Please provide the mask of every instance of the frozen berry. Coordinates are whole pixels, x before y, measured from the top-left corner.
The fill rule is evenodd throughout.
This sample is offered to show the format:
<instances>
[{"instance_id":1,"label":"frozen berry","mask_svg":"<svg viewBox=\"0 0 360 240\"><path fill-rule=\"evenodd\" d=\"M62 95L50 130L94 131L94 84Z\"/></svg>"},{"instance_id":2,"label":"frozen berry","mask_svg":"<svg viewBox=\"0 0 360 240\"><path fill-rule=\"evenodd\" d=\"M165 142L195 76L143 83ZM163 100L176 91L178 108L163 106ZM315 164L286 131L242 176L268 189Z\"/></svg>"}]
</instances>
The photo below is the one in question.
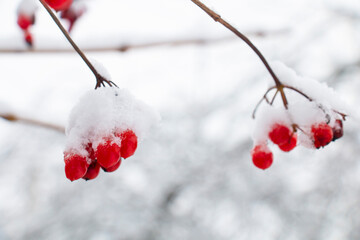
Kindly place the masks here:
<instances>
[{"instance_id":1,"label":"frozen berry","mask_svg":"<svg viewBox=\"0 0 360 240\"><path fill-rule=\"evenodd\" d=\"M86 157L74 154L65 154L64 160L65 162L65 173L67 178L71 181L73 181L82 178L86 173L89 165L87 162Z\"/></svg>"},{"instance_id":2,"label":"frozen berry","mask_svg":"<svg viewBox=\"0 0 360 240\"><path fill-rule=\"evenodd\" d=\"M311 127L311 131L314 143L314 146L317 148L323 147L330 143L332 141L333 137L333 133L332 129L328 124L324 123L318 123L320 124L315 124Z\"/></svg>"},{"instance_id":3,"label":"frozen berry","mask_svg":"<svg viewBox=\"0 0 360 240\"><path fill-rule=\"evenodd\" d=\"M45 0L46 3L52 8L57 11L60 11L68 9L71 5L73 1L74 0Z\"/></svg>"},{"instance_id":4,"label":"frozen berry","mask_svg":"<svg viewBox=\"0 0 360 240\"><path fill-rule=\"evenodd\" d=\"M33 46L33 39L32 35L29 31L25 31L24 34L24 39L28 46L31 47Z\"/></svg>"},{"instance_id":5,"label":"frozen berry","mask_svg":"<svg viewBox=\"0 0 360 240\"><path fill-rule=\"evenodd\" d=\"M34 16L31 17L27 15L23 14L19 14L17 19L17 23L20 28L24 30L27 30L30 26L34 24L34 20L35 20Z\"/></svg>"},{"instance_id":6,"label":"frozen berry","mask_svg":"<svg viewBox=\"0 0 360 240\"><path fill-rule=\"evenodd\" d=\"M335 124L333 128L332 127L333 137L332 141L336 141L334 140L341 138L343 135L343 124L341 120L339 119L338 118L335 122Z\"/></svg>"},{"instance_id":7,"label":"frozen berry","mask_svg":"<svg viewBox=\"0 0 360 240\"><path fill-rule=\"evenodd\" d=\"M117 170L121 164L121 163L122 162L120 158L119 161L114 165L108 168L101 168L106 172L113 172Z\"/></svg>"},{"instance_id":8,"label":"frozen berry","mask_svg":"<svg viewBox=\"0 0 360 240\"><path fill-rule=\"evenodd\" d=\"M89 160L90 159L93 161L96 159L94 150L92 146L92 144L90 141L86 146L86 148L85 148L88 153Z\"/></svg>"},{"instance_id":9,"label":"frozen berry","mask_svg":"<svg viewBox=\"0 0 360 240\"><path fill-rule=\"evenodd\" d=\"M252 160L255 166L259 168L264 170L268 168L272 165L273 161L273 155L269 148L265 145L256 145L251 152L252 158Z\"/></svg>"},{"instance_id":10,"label":"frozen berry","mask_svg":"<svg viewBox=\"0 0 360 240\"><path fill-rule=\"evenodd\" d=\"M100 171L100 165L96 162L92 162L94 163L90 164L85 175L82 178L86 180L90 180L95 179L98 175Z\"/></svg>"},{"instance_id":11,"label":"frozen berry","mask_svg":"<svg viewBox=\"0 0 360 240\"><path fill-rule=\"evenodd\" d=\"M288 143L290 140L292 133L290 129L286 126L281 124L274 124L272 127L270 132L269 133L269 137L272 142L278 145L282 145Z\"/></svg>"},{"instance_id":12,"label":"frozen berry","mask_svg":"<svg viewBox=\"0 0 360 240\"><path fill-rule=\"evenodd\" d=\"M127 130L119 134L115 134L116 136L121 138L121 156L125 159L133 155L135 152L137 148L137 137L133 131L131 130Z\"/></svg>"},{"instance_id":13,"label":"frozen berry","mask_svg":"<svg viewBox=\"0 0 360 240\"><path fill-rule=\"evenodd\" d=\"M121 156L120 153L120 147L115 143L109 140L105 140L107 141L100 143L96 149L95 154L95 156L99 164L106 169L116 164L119 160Z\"/></svg>"},{"instance_id":14,"label":"frozen berry","mask_svg":"<svg viewBox=\"0 0 360 240\"><path fill-rule=\"evenodd\" d=\"M296 147L297 141L297 134L294 133L290 140L284 144L278 145L278 146L282 151L287 152L291 151L292 150Z\"/></svg>"}]
</instances>

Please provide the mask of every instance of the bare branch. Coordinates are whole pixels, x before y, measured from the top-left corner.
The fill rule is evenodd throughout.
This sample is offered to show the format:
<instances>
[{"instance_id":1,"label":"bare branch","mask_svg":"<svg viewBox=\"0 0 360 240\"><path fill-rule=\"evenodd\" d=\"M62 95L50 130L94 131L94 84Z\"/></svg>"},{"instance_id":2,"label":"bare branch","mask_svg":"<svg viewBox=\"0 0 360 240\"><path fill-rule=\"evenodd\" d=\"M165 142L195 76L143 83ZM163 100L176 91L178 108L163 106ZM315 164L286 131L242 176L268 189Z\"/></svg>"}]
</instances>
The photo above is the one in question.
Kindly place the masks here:
<instances>
[{"instance_id":1,"label":"bare branch","mask_svg":"<svg viewBox=\"0 0 360 240\"><path fill-rule=\"evenodd\" d=\"M288 107L288 102L285 95L283 87L283 85L278 78L270 66L265 58L262 54L257 48L248 38L229 23L223 19L222 20L221 16L213 11L200 1L198 0L190 0L194 3L209 15L214 21L218 22L231 31L237 36L245 42L257 55L265 66L272 77L279 92L280 92L283 103L285 108L287 109Z\"/></svg>"},{"instance_id":2,"label":"bare branch","mask_svg":"<svg viewBox=\"0 0 360 240\"><path fill-rule=\"evenodd\" d=\"M54 130L59 132L65 134L65 128L62 126L57 125L41 121L33 119L22 117L18 116L14 114L0 114L0 118L2 118L8 121L13 122L21 122L30 125L32 125L40 127Z\"/></svg>"},{"instance_id":3,"label":"bare branch","mask_svg":"<svg viewBox=\"0 0 360 240\"><path fill-rule=\"evenodd\" d=\"M59 28L70 44L71 44L75 51L79 54L82 59L93 73L95 75L97 83L96 84L95 89L103 85L104 82L108 84L110 86L116 85L112 82L106 79L102 76L99 73L81 50L72 39L69 34L60 22L58 18L57 17L44 0L39 0L51 17Z\"/></svg>"}]
</instances>

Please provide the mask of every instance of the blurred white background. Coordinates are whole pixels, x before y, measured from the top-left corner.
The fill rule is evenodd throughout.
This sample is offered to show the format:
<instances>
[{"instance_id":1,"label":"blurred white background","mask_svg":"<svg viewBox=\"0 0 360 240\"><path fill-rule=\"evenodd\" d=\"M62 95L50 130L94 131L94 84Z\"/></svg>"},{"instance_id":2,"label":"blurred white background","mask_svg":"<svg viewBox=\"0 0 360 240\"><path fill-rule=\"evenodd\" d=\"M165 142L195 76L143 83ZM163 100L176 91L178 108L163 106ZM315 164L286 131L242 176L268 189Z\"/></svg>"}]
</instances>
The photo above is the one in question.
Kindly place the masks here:
<instances>
[{"instance_id":1,"label":"blurred white background","mask_svg":"<svg viewBox=\"0 0 360 240\"><path fill-rule=\"evenodd\" d=\"M311 150L299 147L290 153L282 153L273 145L274 165L264 172L251 165L250 151L252 147L251 132L254 124L251 115L253 109L266 90L271 79L261 62L248 46L210 18L189 0L144 0L134 1L112 0L85 0L88 10L74 27L72 35L80 47L89 49L187 39L228 39L224 41L190 45L149 47L121 52L117 51L89 52L88 56L102 63L112 75L112 80L158 110L162 117L162 123L139 146L135 155L124 162L117 172L109 174L102 172L96 180L71 182L65 178L62 152L66 136L51 130L0 120L0 240L17 239L158 239L315 240L360 239L360 130L357 115L360 97L360 2L356 0L272 0L242 0L203 1L250 38L270 62L276 60L283 62L299 74L323 81L335 89L353 110L345 124L345 137L321 150ZM0 103L8 106L17 114L65 126L69 113L82 94L95 86L95 79L80 58L73 52L5 52L5 50L26 50L21 31L16 24L17 0L0 0ZM40 4L33 29L35 49L71 49L69 45Z\"/></svg>"}]
</instances>

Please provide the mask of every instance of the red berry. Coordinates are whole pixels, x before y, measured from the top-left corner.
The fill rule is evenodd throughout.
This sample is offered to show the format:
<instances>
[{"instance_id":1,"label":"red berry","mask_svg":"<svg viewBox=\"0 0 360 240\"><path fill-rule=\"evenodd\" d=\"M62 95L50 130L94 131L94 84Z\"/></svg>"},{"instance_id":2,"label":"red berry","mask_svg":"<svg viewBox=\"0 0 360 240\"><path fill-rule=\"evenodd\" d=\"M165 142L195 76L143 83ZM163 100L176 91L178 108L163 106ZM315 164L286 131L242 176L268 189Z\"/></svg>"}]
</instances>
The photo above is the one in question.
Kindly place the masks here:
<instances>
[{"instance_id":1,"label":"red berry","mask_svg":"<svg viewBox=\"0 0 360 240\"><path fill-rule=\"evenodd\" d=\"M333 138L333 133L332 129L328 124L324 123L318 123L320 124L316 124L312 125L311 129L312 137L313 137L314 145L317 148L323 147L325 146L331 142Z\"/></svg>"},{"instance_id":2,"label":"red berry","mask_svg":"<svg viewBox=\"0 0 360 240\"><path fill-rule=\"evenodd\" d=\"M288 152L295 148L297 143L297 134L294 133L290 140L287 143L279 145L278 146L282 151L287 152Z\"/></svg>"},{"instance_id":3,"label":"red berry","mask_svg":"<svg viewBox=\"0 0 360 240\"><path fill-rule=\"evenodd\" d=\"M290 140L292 133L290 129L286 126L281 124L277 124L277 123L273 125L270 132L269 133L269 137L272 142L278 145L282 145L288 143Z\"/></svg>"},{"instance_id":4,"label":"red berry","mask_svg":"<svg viewBox=\"0 0 360 240\"><path fill-rule=\"evenodd\" d=\"M125 159L133 155L135 152L137 148L137 137L133 131L131 130L127 130L119 134L115 134L116 136L121 138L121 156Z\"/></svg>"},{"instance_id":5,"label":"red berry","mask_svg":"<svg viewBox=\"0 0 360 240\"><path fill-rule=\"evenodd\" d=\"M334 140L341 138L343 135L343 124L341 120L339 119L338 118L335 122L335 124L333 128L332 127L333 137L332 141L336 141Z\"/></svg>"},{"instance_id":6,"label":"red berry","mask_svg":"<svg viewBox=\"0 0 360 240\"><path fill-rule=\"evenodd\" d=\"M251 152L252 158L252 160L255 166L259 168L264 170L268 168L272 165L273 161L273 155L269 148L265 145L256 145Z\"/></svg>"},{"instance_id":7,"label":"red berry","mask_svg":"<svg viewBox=\"0 0 360 240\"><path fill-rule=\"evenodd\" d=\"M85 8L79 9L81 10L75 9L71 7L70 8L65 10L61 12L61 18L64 19L68 20L70 24L68 30L68 32L72 32L71 31L75 23L80 16L85 12Z\"/></svg>"},{"instance_id":8,"label":"red berry","mask_svg":"<svg viewBox=\"0 0 360 240\"><path fill-rule=\"evenodd\" d=\"M121 156L120 153L120 147L115 143L109 140L107 140L104 142L99 144L95 152L95 156L99 164L106 169L116 164L119 160Z\"/></svg>"},{"instance_id":9,"label":"red berry","mask_svg":"<svg viewBox=\"0 0 360 240\"><path fill-rule=\"evenodd\" d=\"M74 0L45 0L46 3L52 8L57 11L60 11L68 9L71 5L73 1Z\"/></svg>"},{"instance_id":10,"label":"red berry","mask_svg":"<svg viewBox=\"0 0 360 240\"><path fill-rule=\"evenodd\" d=\"M24 33L24 37L25 41L28 45L30 47L34 46L33 45L33 39L32 34L28 31L26 30Z\"/></svg>"},{"instance_id":11,"label":"red berry","mask_svg":"<svg viewBox=\"0 0 360 240\"><path fill-rule=\"evenodd\" d=\"M92 146L92 144L90 141L86 146L86 148L85 148L88 153L89 160L90 158L92 161L92 162L96 159L94 150Z\"/></svg>"},{"instance_id":12,"label":"red berry","mask_svg":"<svg viewBox=\"0 0 360 240\"><path fill-rule=\"evenodd\" d=\"M98 175L100 171L100 165L96 162L92 162L94 163L90 164L85 175L82 178L86 180L86 181L89 180L95 179Z\"/></svg>"},{"instance_id":13,"label":"red berry","mask_svg":"<svg viewBox=\"0 0 360 240\"><path fill-rule=\"evenodd\" d=\"M119 161L114 165L108 168L104 168L102 169L106 172L113 172L117 170L121 164L121 163L122 162L120 158Z\"/></svg>"},{"instance_id":14,"label":"red berry","mask_svg":"<svg viewBox=\"0 0 360 240\"><path fill-rule=\"evenodd\" d=\"M30 26L34 24L34 16L31 17L27 15L23 14L19 14L17 19L17 23L20 28L24 30L27 30Z\"/></svg>"},{"instance_id":15,"label":"red berry","mask_svg":"<svg viewBox=\"0 0 360 240\"><path fill-rule=\"evenodd\" d=\"M74 154L69 154L65 153L64 159L65 163L65 173L67 178L71 181L73 181L82 178L86 173L89 165L86 160L86 157Z\"/></svg>"}]
</instances>

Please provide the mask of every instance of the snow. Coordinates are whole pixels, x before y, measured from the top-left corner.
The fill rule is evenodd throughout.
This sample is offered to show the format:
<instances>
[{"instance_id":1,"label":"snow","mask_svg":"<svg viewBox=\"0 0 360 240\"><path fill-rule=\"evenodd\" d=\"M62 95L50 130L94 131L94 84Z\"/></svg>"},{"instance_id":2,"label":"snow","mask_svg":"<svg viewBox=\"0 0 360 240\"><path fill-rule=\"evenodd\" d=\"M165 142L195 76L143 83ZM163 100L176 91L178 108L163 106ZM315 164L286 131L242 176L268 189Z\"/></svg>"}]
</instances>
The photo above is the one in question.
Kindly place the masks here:
<instances>
[{"instance_id":1,"label":"snow","mask_svg":"<svg viewBox=\"0 0 360 240\"><path fill-rule=\"evenodd\" d=\"M111 81L112 79L111 75L104 65L95 59L90 59L90 61L91 63L99 74L106 79L106 80Z\"/></svg>"},{"instance_id":2,"label":"snow","mask_svg":"<svg viewBox=\"0 0 360 240\"><path fill-rule=\"evenodd\" d=\"M102 87L95 90L91 90L85 93L74 107L70 115L68 124L66 128L67 142L65 152L74 152L86 157L86 152L85 147L90 141L95 149L105 138L113 135L116 132L122 132L131 129L136 135L141 142L151 128L158 124L160 117L158 113L153 110L143 102L137 99L127 90L114 87Z\"/></svg>"},{"instance_id":3,"label":"snow","mask_svg":"<svg viewBox=\"0 0 360 240\"><path fill-rule=\"evenodd\" d=\"M287 154L270 145L275 163L266 171L261 171L252 165L250 152L252 147L251 134L262 111L271 111L262 104L255 122L251 117L252 110L263 95L272 80L255 54L241 40L232 39L204 45L165 46L136 49L125 52L85 52L90 59L96 59L106 67L119 87L126 89L159 112L162 117L161 126L150 130L133 157L123 162L118 171L112 174L101 174L96 180L69 182L64 175L63 151L67 140L63 134L27 125L0 120L0 239L154 239L245 240L360 239L359 197L360 193L360 150L359 119L353 118L354 110L346 111L350 116L344 123L344 137L320 150L298 147ZM264 32L261 37L250 33L249 37L269 61L280 60L299 75L329 84L345 102L357 111L360 100L359 39L358 0L317 0L290 1L286 0L243 0L203 0L207 4L245 33L257 31ZM88 11L80 18L71 35L81 48L108 47L171 40L199 38L210 39L232 36L230 32L211 19L190 1L174 0L132 1L116 0L85 1ZM15 114L65 125L74 106L87 91L94 92L95 78L77 54L69 52L0 53L1 78L0 101L11 106ZM26 49L21 32L16 23L17 0L2 0L0 4L0 49ZM39 8L36 14L36 23L32 29L35 39L35 49L71 49L69 45L43 8ZM290 103L304 119L313 104L290 90L286 90ZM275 112L284 110L279 98L274 105ZM337 11L339 6L345 11Z\"/></svg>"},{"instance_id":4,"label":"snow","mask_svg":"<svg viewBox=\"0 0 360 240\"><path fill-rule=\"evenodd\" d=\"M18 6L17 11L18 14L20 14L20 13L28 16L31 17L34 15L38 8L38 1L36 0L21 0L21 1Z\"/></svg>"},{"instance_id":5,"label":"snow","mask_svg":"<svg viewBox=\"0 0 360 240\"><path fill-rule=\"evenodd\" d=\"M334 127L335 121L343 118L338 112L346 114L350 111L348 106L335 91L324 83L297 75L295 71L289 68L280 62L274 62L272 65L281 83L296 90L285 88L285 95L288 101L287 110L283 104L282 99L279 92L272 106L264 100L256 114L256 122L253 133L253 141L255 145L262 142L266 142L272 126L276 123L282 124L292 129L292 125L295 124L299 127L298 132L300 145L313 149L310 131L312 126L321 123L327 123L329 126ZM273 89L267 96L268 101L271 101L277 89ZM270 87L275 86L271 82ZM346 113L343 109L347 109ZM306 97L302 95L304 93Z\"/></svg>"}]
</instances>

